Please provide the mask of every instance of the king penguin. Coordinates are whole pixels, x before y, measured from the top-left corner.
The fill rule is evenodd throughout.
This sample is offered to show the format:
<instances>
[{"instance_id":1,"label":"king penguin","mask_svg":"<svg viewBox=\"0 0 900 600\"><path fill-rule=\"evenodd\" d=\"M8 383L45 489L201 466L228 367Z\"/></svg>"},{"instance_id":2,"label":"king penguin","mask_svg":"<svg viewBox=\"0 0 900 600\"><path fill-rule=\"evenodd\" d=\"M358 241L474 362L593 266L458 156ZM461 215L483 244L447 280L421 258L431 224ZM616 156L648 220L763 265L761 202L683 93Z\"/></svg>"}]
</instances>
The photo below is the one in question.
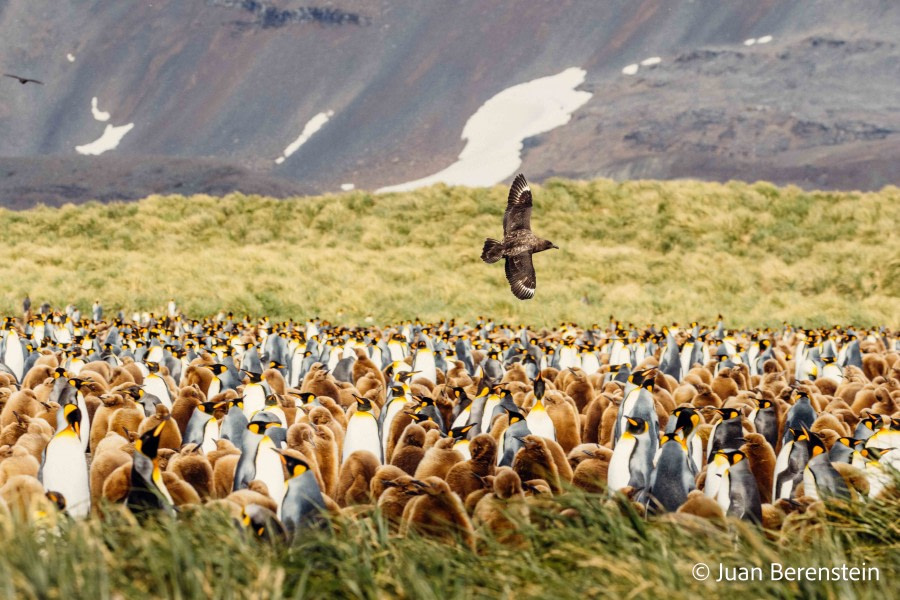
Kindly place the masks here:
<instances>
[{"instance_id":1,"label":"king penguin","mask_svg":"<svg viewBox=\"0 0 900 600\"><path fill-rule=\"evenodd\" d=\"M152 395L158 397L162 403L171 411L173 405L169 389L165 381L159 374L159 363L152 361L145 362L149 373L144 378L142 388L148 395Z\"/></svg>"},{"instance_id":2,"label":"king penguin","mask_svg":"<svg viewBox=\"0 0 900 600\"><path fill-rule=\"evenodd\" d=\"M526 422L531 433L551 440L556 441L555 427L542 402L545 390L545 383L542 378L540 371L535 379L533 387L535 398L535 402L528 414L526 418Z\"/></svg>"},{"instance_id":3,"label":"king penguin","mask_svg":"<svg viewBox=\"0 0 900 600\"><path fill-rule=\"evenodd\" d=\"M142 514L152 510L162 510L167 513L174 516L175 512L173 500L163 481L159 467L158 451L160 438L166 425L164 421L153 429L147 431L134 442L134 450L131 477L131 484L125 503L127 507L135 513Z\"/></svg>"},{"instance_id":4,"label":"king penguin","mask_svg":"<svg viewBox=\"0 0 900 600\"><path fill-rule=\"evenodd\" d=\"M749 463L742 451L728 451L720 450L714 457L716 461L723 459L727 460L728 466L723 475L721 485L718 492L717 501L728 516L732 516L761 525L762 521L762 511L760 498L756 480L749 468Z\"/></svg>"},{"instance_id":5,"label":"king penguin","mask_svg":"<svg viewBox=\"0 0 900 600\"><path fill-rule=\"evenodd\" d=\"M770 400L763 398L757 400L758 405L757 408L753 409L749 417L749 421L755 426L756 432L764 436L766 440L774 450L778 440L778 417L774 403Z\"/></svg>"},{"instance_id":6,"label":"king penguin","mask_svg":"<svg viewBox=\"0 0 900 600\"><path fill-rule=\"evenodd\" d=\"M73 518L82 518L88 516L91 505L88 467L81 440L81 416L79 408L73 404L67 404L57 410L57 421L65 426L51 438L43 453L40 471L40 480L47 492L59 492L66 500L67 511Z\"/></svg>"},{"instance_id":7,"label":"king penguin","mask_svg":"<svg viewBox=\"0 0 900 600\"><path fill-rule=\"evenodd\" d=\"M384 463L382 446L377 419L374 414L371 401L361 396L356 396L357 407L348 420L344 439L341 464L354 452L360 450L370 451L380 464Z\"/></svg>"},{"instance_id":8,"label":"king penguin","mask_svg":"<svg viewBox=\"0 0 900 600\"><path fill-rule=\"evenodd\" d=\"M249 422L243 436L241 447L241 454L236 467L232 491L237 491L248 487L250 482L256 479L263 481L268 488L269 494L276 503L280 502L284 491L284 480L281 460L274 451L276 447L274 442L266 433L267 429L281 427L277 416L262 412Z\"/></svg>"},{"instance_id":9,"label":"king penguin","mask_svg":"<svg viewBox=\"0 0 900 600\"><path fill-rule=\"evenodd\" d=\"M217 420L213 415L214 410L223 406L225 402L203 402L196 406L187 424L183 438L182 445L195 444L201 448L203 452L208 454L216 449L216 441L219 437L219 433Z\"/></svg>"},{"instance_id":10,"label":"king penguin","mask_svg":"<svg viewBox=\"0 0 900 600\"><path fill-rule=\"evenodd\" d=\"M808 436L803 430L789 429L786 432L787 438L777 456L774 474L773 502L779 499L791 499L796 491L796 485L802 480L805 467L809 458L807 442Z\"/></svg>"},{"instance_id":11,"label":"king penguin","mask_svg":"<svg viewBox=\"0 0 900 600\"><path fill-rule=\"evenodd\" d=\"M687 444L680 429L672 433L663 435L661 439L659 456L650 478L649 485L649 505L651 510L660 507L666 511L673 512L687 500L687 495L696 488L695 479Z\"/></svg>"},{"instance_id":12,"label":"king penguin","mask_svg":"<svg viewBox=\"0 0 900 600\"><path fill-rule=\"evenodd\" d=\"M524 446L524 438L531 433L523 415L516 411L508 411L509 422L509 426L503 434L497 453L499 466L512 466L513 461L518 450Z\"/></svg>"},{"instance_id":13,"label":"king penguin","mask_svg":"<svg viewBox=\"0 0 900 600\"><path fill-rule=\"evenodd\" d=\"M608 490L613 493L629 486L633 488L642 490L648 486L651 473L653 469L653 460L656 448L651 439L649 424L646 420L639 418L626 417L625 424L625 429L614 449L608 468Z\"/></svg>"},{"instance_id":14,"label":"king penguin","mask_svg":"<svg viewBox=\"0 0 900 600\"><path fill-rule=\"evenodd\" d=\"M326 524L325 515L327 508L318 482L314 473L299 452L287 450L276 450L287 473L286 490L282 499L278 506L277 516L291 535L299 530L311 527L320 527Z\"/></svg>"},{"instance_id":15,"label":"king penguin","mask_svg":"<svg viewBox=\"0 0 900 600\"><path fill-rule=\"evenodd\" d=\"M832 498L850 499L850 492L844 479L831 463L829 455L824 443L815 433L804 431L807 437L807 443L809 459L803 473L804 495L817 500L821 497Z\"/></svg>"},{"instance_id":16,"label":"king penguin","mask_svg":"<svg viewBox=\"0 0 900 600\"><path fill-rule=\"evenodd\" d=\"M243 405L243 412L248 421L252 421L254 415L259 412L265 409L267 393L266 385L262 380L260 372L245 371L249 378L249 382L243 389L242 395Z\"/></svg>"}]
</instances>

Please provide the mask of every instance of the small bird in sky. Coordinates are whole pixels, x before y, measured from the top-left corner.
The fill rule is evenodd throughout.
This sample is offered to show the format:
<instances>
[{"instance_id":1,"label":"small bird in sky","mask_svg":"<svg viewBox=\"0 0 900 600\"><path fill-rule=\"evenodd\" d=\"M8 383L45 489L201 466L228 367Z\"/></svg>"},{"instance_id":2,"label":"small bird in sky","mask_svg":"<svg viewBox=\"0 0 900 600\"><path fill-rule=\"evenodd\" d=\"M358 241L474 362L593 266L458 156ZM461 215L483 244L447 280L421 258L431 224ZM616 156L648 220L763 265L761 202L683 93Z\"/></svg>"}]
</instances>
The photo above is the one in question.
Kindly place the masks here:
<instances>
[{"instance_id":1,"label":"small bird in sky","mask_svg":"<svg viewBox=\"0 0 900 600\"><path fill-rule=\"evenodd\" d=\"M43 85L43 82L35 79L16 75L12 74L4 73L3 76L11 78L18 80L21 84L34 83L41 85Z\"/></svg>"},{"instance_id":2,"label":"small bird in sky","mask_svg":"<svg viewBox=\"0 0 900 600\"><path fill-rule=\"evenodd\" d=\"M504 227L504 237L502 241L486 238L481 257L485 263L494 263L505 257L505 272L513 294L518 298L524 300L533 298L536 287L536 275L532 260L532 254L553 248L558 249L552 242L536 237L531 230L530 222L532 210L532 194L524 175L518 174L511 186L503 221Z\"/></svg>"}]
</instances>

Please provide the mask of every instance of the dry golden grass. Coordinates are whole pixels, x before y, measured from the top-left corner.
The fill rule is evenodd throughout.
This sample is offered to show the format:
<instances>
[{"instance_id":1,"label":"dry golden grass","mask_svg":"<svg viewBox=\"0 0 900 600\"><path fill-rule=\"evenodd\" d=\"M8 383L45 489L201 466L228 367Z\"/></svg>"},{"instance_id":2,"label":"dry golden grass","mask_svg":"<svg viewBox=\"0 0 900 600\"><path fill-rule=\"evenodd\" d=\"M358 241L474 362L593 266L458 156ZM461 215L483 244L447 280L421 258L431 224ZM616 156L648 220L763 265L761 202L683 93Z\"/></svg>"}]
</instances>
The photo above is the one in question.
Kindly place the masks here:
<instances>
[{"instance_id":1,"label":"dry golden grass","mask_svg":"<svg viewBox=\"0 0 900 600\"><path fill-rule=\"evenodd\" d=\"M504 321L549 324L565 319L587 324L614 316L639 323L663 320L712 320L721 311L735 325L776 325L786 320L805 325L897 323L900 312L900 189L891 186L875 193L809 192L767 184L635 181L631 182L551 180L535 189L534 231L563 248L535 256L539 287L534 301L520 302L510 294L501 265L484 265L479 258L484 237L499 237L507 190L502 185L487 190L440 186L408 193L379 195L362 192L282 201L236 194L224 198L155 196L137 203L39 208L22 212L0 211L0 281L4 281L0 309L17 312L26 291L36 303L46 299L58 307L73 301L85 309L98 297L107 309L161 309L172 295L189 314L208 314L223 309L281 318L319 316L351 324L372 315L376 322L418 317L470 319L482 313Z\"/></svg>"}]
</instances>

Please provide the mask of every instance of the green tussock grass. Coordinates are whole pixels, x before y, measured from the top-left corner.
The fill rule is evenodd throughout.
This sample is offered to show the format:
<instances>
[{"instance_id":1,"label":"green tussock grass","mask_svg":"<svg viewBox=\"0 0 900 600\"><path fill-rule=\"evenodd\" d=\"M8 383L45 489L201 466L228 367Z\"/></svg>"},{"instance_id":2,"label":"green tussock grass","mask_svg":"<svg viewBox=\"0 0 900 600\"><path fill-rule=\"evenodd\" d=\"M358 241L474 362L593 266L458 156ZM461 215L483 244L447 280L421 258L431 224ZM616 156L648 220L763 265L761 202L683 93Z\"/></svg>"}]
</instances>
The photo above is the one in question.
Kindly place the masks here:
<instances>
[{"instance_id":1,"label":"green tussock grass","mask_svg":"<svg viewBox=\"0 0 900 600\"><path fill-rule=\"evenodd\" d=\"M891 186L873 193L810 192L767 184L635 181L631 182L550 180L536 189L532 229L562 247L535 256L539 288L535 300L521 303L510 294L501 264L487 265L479 260L484 237L501 237L507 189L501 186L485 189L439 186L407 193L376 195L366 192L281 200L233 194L224 198L155 196L136 203L38 208L21 212L0 210L1 308L16 312L26 291L37 302L46 299L58 306L74 301L84 310L98 297L108 310L159 309L174 295L188 315L210 314L222 309L280 318L320 316L345 323L360 322L369 315L379 323L408 318L472 318L483 313L505 321L550 325L564 319L587 324L614 316L640 324L663 320L713 320L718 312L740 325L776 325L785 320L808 325L896 323L900 308L900 189Z\"/></svg>"},{"instance_id":2,"label":"green tussock grass","mask_svg":"<svg viewBox=\"0 0 900 600\"><path fill-rule=\"evenodd\" d=\"M824 521L805 515L772 539L755 528L733 520L725 528L704 524L686 527L658 520L646 521L629 511L605 504L602 497L572 493L559 499L564 506L577 508L581 516L569 518L544 514L544 526L524 528L526 547L512 550L482 536L477 554L459 545L413 536L402 538L392 535L378 516L335 522L334 532L306 532L289 546L260 542L237 530L224 515L209 510L139 526L123 511L111 511L106 519L64 524L53 531L24 525L7 526L3 536L10 551L0 553L0 595L18 598L426 598L658 598L664 589L666 598L728 597L739 598L894 598L900 555L900 509L895 502L834 506ZM770 581L768 575L771 562L795 567L872 565L880 569L879 581L842 582L836 581L796 582ZM695 581L690 570L698 561L711 565L715 578L719 564L764 568L764 581L719 583Z\"/></svg>"}]
</instances>

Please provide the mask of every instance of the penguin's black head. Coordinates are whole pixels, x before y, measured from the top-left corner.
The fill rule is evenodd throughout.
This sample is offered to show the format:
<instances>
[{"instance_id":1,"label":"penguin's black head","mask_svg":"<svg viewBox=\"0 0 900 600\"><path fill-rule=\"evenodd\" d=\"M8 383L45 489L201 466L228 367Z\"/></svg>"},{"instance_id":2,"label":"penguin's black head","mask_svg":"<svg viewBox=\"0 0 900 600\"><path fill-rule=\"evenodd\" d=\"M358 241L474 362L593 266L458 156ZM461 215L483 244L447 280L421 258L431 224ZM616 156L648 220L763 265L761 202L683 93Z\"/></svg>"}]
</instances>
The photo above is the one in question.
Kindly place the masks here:
<instances>
[{"instance_id":1,"label":"penguin's black head","mask_svg":"<svg viewBox=\"0 0 900 600\"><path fill-rule=\"evenodd\" d=\"M405 413L409 415L412 420L417 423L421 423L429 421L434 421L431 415L420 413Z\"/></svg>"},{"instance_id":2,"label":"penguin's black head","mask_svg":"<svg viewBox=\"0 0 900 600\"><path fill-rule=\"evenodd\" d=\"M649 425L647 421L638 417L630 417L626 419L626 428L625 432L633 436L642 434L648 431Z\"/></svg>"},{"instance_id":3,"label":"penguin's black head","mask_svg":"<svg viewBox=\"0 0 900 600\"><path fill-rule=\"evenodd\" d=\"M197 405L197 409L207 414L212 414L216 409L221 407L226 404L223 402L215 402L209 401L207 402L203 402Z\"/></svg>"},{"instance_id":4,"label":"penguin's black head","mask_svg":"<svg viewBox=\"0 0 900 600\"><path fill-rule=\"evenodd\" d=\"M148 458L155 459L158 453L160 438L167 422L165 420L153 429L149 430L140 436L134 443L135 450L139 452Z\"/></svg>"},{"instance_id":5,"label":"penguin's black head","mask_svg":"<svg viewBox=\"0 0 900 600\"><path fill-rule=\"evenodd\" d=\"M508 409L504 409L507 411L510 425L520 421L524 421L525 417L520 412Z\"/></svg>"},{"instance_id":6,"label":"penguin's black head","mask_svg":"<svg viewBox=\"0 0 900 600\"><path fill-rule=\"evenodd\" d=\"M880 417L869 415L860 421L861 424L870 430L873 431L880 429L883 424L883 422Z\"/></svg>"},{"instance_id":7,"label":"penguin's black head","mask_svg":"<svg viewBox=\"0 0 900 600\"><path fill-rule=\"evenodd\" d=\"M65 511L67 504L66 500L64 496L61 492L53 491L47 491L44 496L53 503L59 511Z\"/></svg>"},{"instance_id":8,"label":"penguin's black head","mask_svg":"<svg viewBox=\"0 0 900 600\"><path fill-rule=\"evenodd\" d=\"M535 397L540 401L543 397L546 389L546 385L542 377L542 375L539 370L536 376L533 383L533 389Z\"/></svg>"},{"instance_id":9,"label":"penguin's black head","mask_svg":"<svg viewBox=\"0 0 900 600\"><path fill-rule=\"evenodd\" d=\"M309 470L309 464L303 459L294 455L294 453L289 454L281 449L275 449L274 451L278 454L287 472L288 478L289 479L302 475Z\"/></svg>"},{"instance_id":10,"label":"penguin's black head","mask_svg":"<svg viewBox=\"0 0 900 600\"><path fill-rule=\"evenodd\" d=\"M159 364L156 362L150 361L146 361L145 363L149 372L151 373L155 373L159 371Z\"/></svg>"},{"instance_id":11,"label":"penguin's black head","mask_svg":"<svg viewBox=\"0 0 900 600\"><path fill-rule=\"evenodd\" d=\"M354 395L357 402L357 411L368 412L372 411L372 404L370 400L362 396Z\"/></svg>"},{"instance_id":12,"label":"penguin's black head","mask_svg":"<svg viewBox=\"0 0 900 600\"><path fill-rule=\"evenodd\" d=\"M457 386L452 388L453 393L454 397L460 400L464 400L467 399L467 395L465 391L462 387Z\"/></svg>"},{"instance_id":13,"label":"penguin's black head","mask_svg":"<svg viewBox=\"0 0 900 600\"><path fill-rule=\"evenodd\" d=\"M764 410L772 408L774 406L772 401L767 399L759 399L758 404L759 410Z\"/></svg>"},{"instance_id":14,"label":"penguin's black head","mask_svg":"<svg viewBox=\"0 0 900 600\"><path fill-rule=\"evenodd\" d=\"M62 407L63 411L63 414L68 425L80 436L80 426L82 415L80 410L76 404L67 404Z\"/></svg>"},{"instance_id":15,"label":"penguin's black head","mask_svg":"<svg viewBox=\"0 0 900 600\"><path fill-rule=\"evenodd\" d=\"M827 448L822 440L817 434L810 432L804 428L803 430L807 437L807 444L809 456L811 458L827 452Z\"/></svg>"},{"instance_id":16,"label":"penguin's black head","mask_svg":"<svg viewBox=\"0 0 900 600\"><path fill-rule=\"evenodd\" d=\"M735 408L719 408L715 410L722 415L722 420L725 421L736 418L739 418L741 415L741 411Z\"/></svg>"},{"instance_id":17,"label":"penguin's black head","mask_svg":"<svg viewBox=\"0 0 900 600\"><path fill-rule=\"evenodd\" d=\"M694 408L688 407L681 407L674 410L672 415L676 416L676 431L681 430L686 435L690 433L700 422L700 415Z\"/></svg>"},{"instance_id":18,"label":"penguin's black head","mask_svg":"<svg viewBox=\"0 0 900 600\"><path fill-rule=\"evenodd\" d=\"M68 376L67 372L64 368L60 367L58 367L54 370L53 375L53 379L57 379L61 377L66 377Z\"/></svg>"},{"instance_id":19,"label":"penguin's black head","mask_svg":"<svg viewBox=\"0 0 900 600\"><path fill-rule=\"evenodd\" d=\"M730 451L722 450L718 450L715 456L720 456L725 457L730 465L735 465L746 458L745 454L739 450Z\"/></svg>"},{"instance_id":20,"label":"penguin's black head","mask_svg":"<svg viewBox=\"0 0 900 600\"><path fill-rule=\"evenodd\" d=\"M460 439L465 438L467 434L474 426L473 424L452 428L449 432L449 437L456 439Z\"/></svg>"},{"instance_id":21,"label":"penguin's black head","mask_svg":"<svg viewBox=\"0 0 900 600\"><path fill-rule=\"evenodd\" d=\"M218 363L208 366L216 375L221 375L227 371L227 366L223 364Z\"/></svg>"}]
</instances>

